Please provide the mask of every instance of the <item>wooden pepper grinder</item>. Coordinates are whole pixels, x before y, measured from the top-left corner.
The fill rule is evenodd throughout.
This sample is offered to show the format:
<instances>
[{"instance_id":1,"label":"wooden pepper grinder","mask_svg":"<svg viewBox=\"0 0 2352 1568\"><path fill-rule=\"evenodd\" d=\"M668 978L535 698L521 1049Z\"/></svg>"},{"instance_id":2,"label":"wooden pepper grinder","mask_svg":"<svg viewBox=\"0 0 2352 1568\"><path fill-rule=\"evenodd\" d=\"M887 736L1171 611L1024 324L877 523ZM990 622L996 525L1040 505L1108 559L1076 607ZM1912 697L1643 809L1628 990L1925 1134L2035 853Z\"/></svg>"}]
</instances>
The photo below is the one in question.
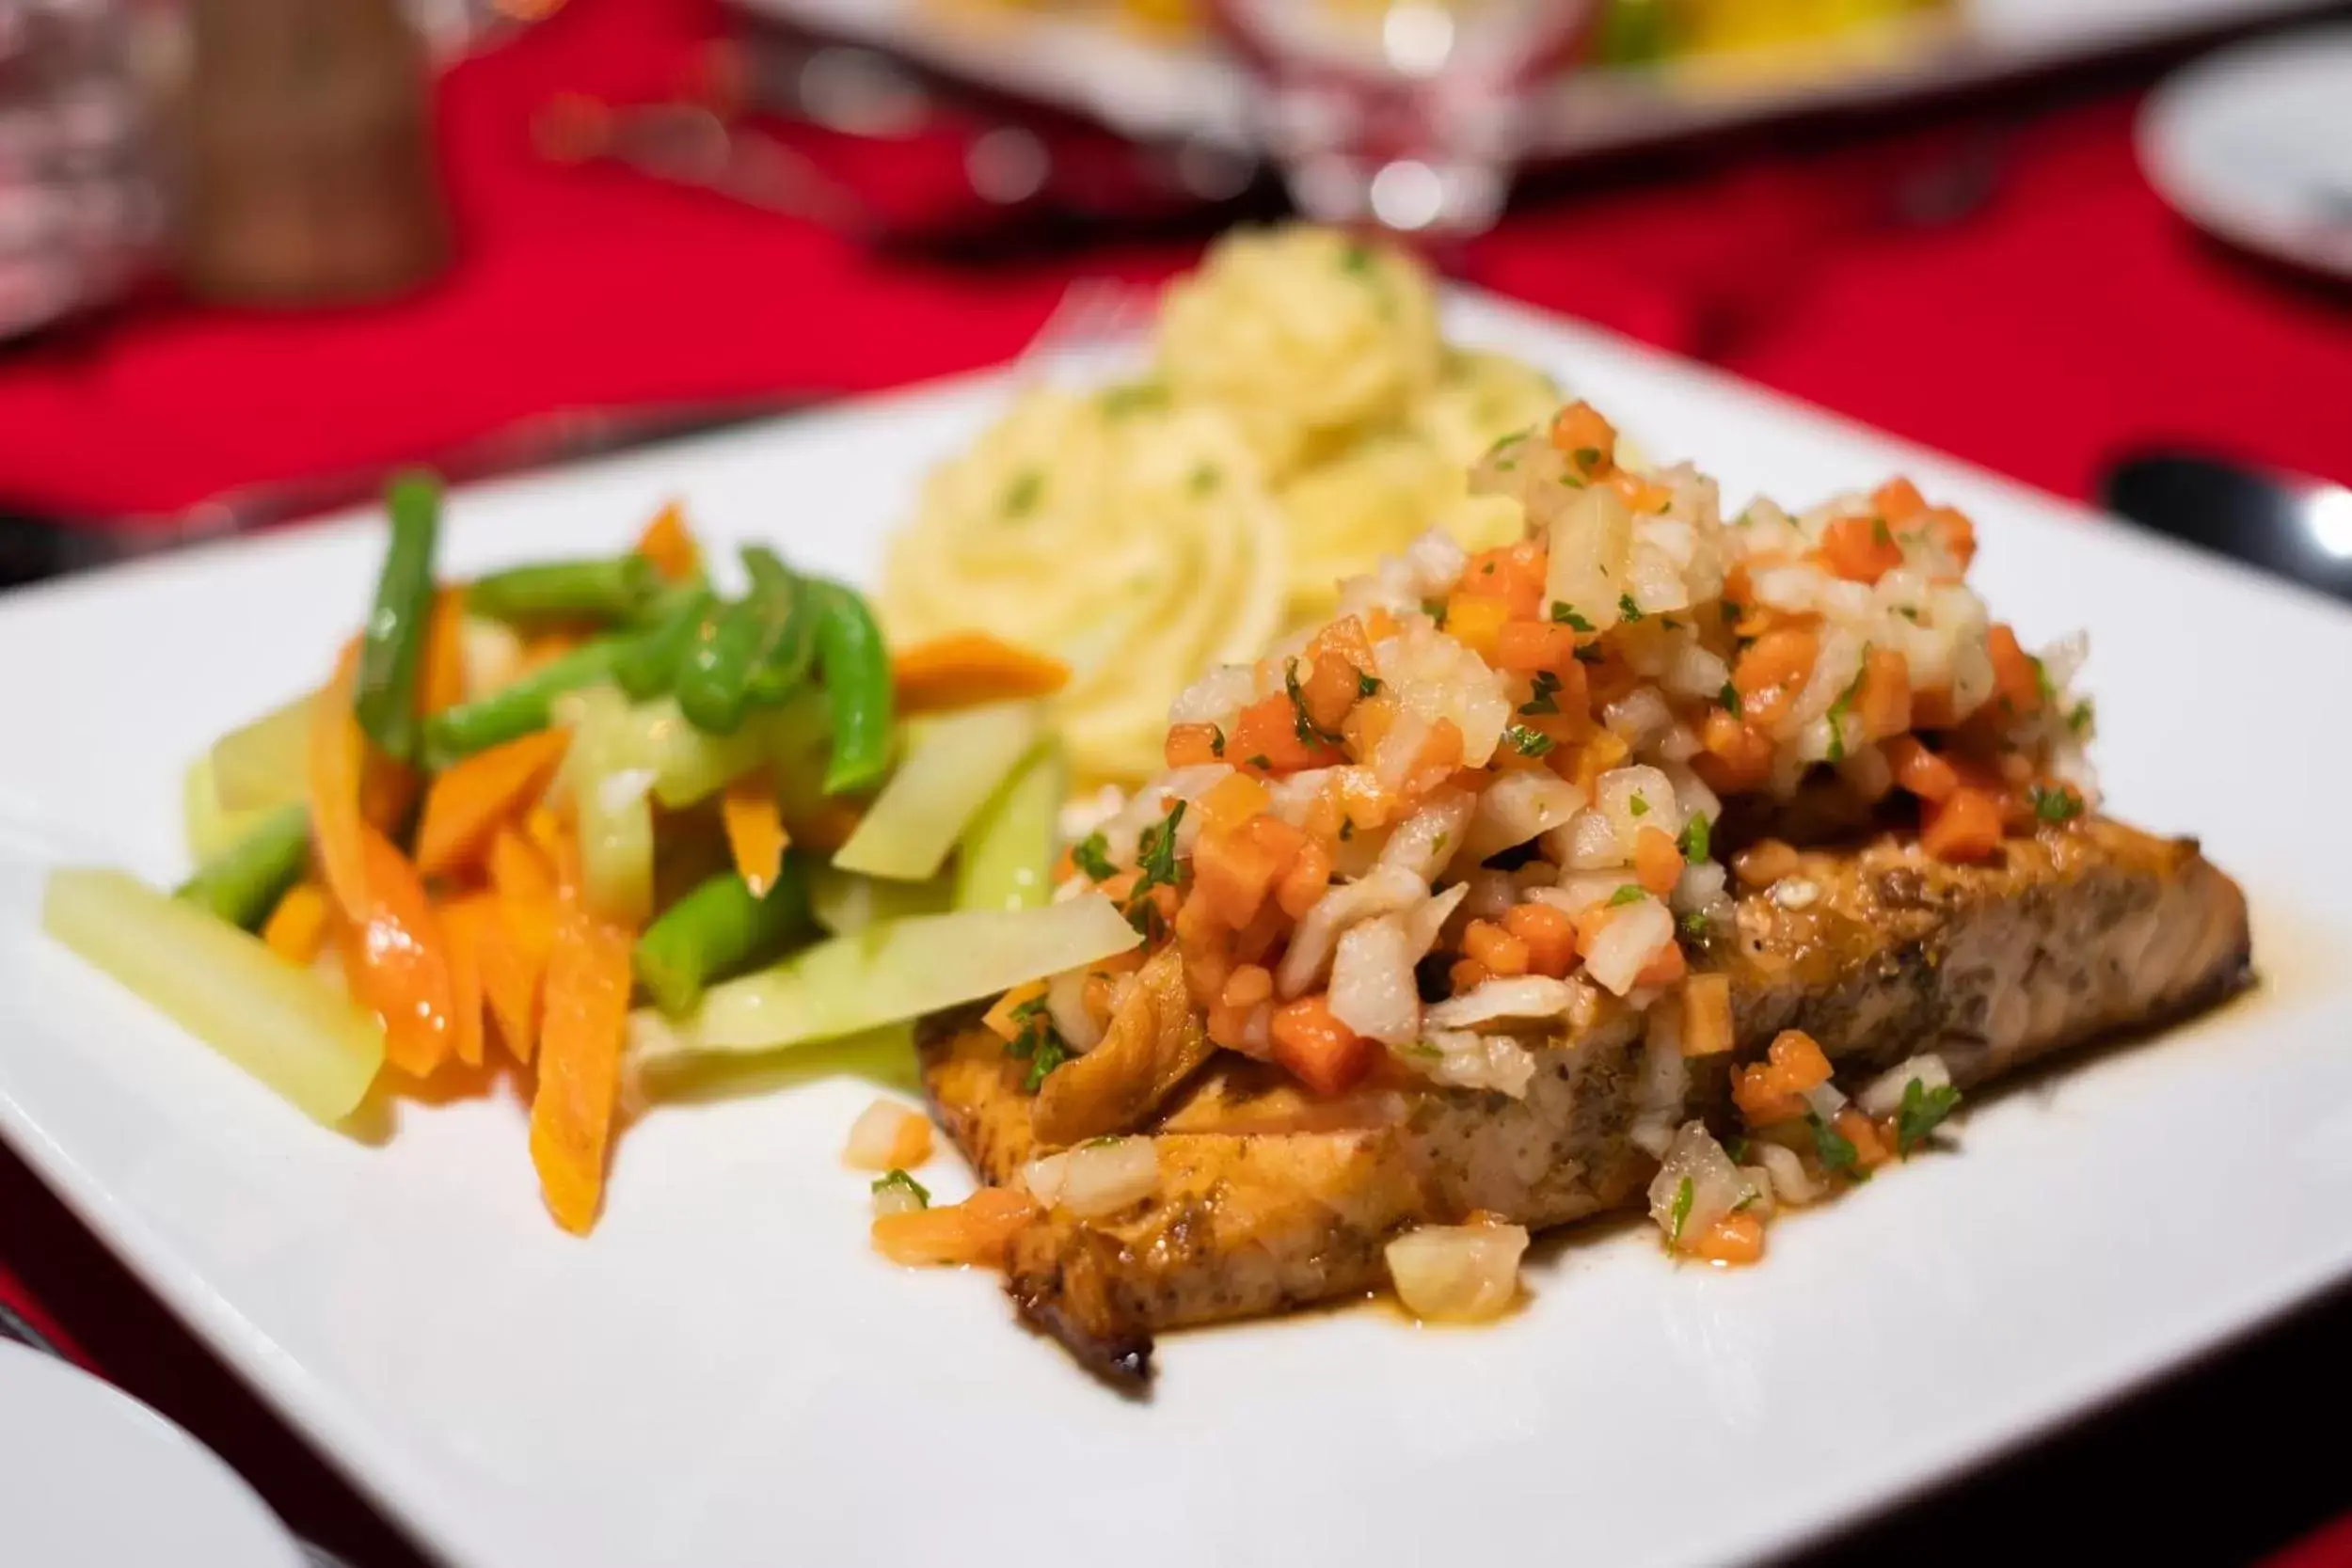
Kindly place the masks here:
<instances>
[{"instance_id":1,"label":"wooden pepper grinder","mask_svg":"<svg viewBox=\"0 0 2352 1568\"><path fill-rule=\"evenodd\" d=\"M190 291L224 302L287 305L363 301L411 289L438 272L449 256L449 230L431 144L427 61L422 45L397 0L193 0L182 114L183 264Z\"/></svg>"}]
</instances>

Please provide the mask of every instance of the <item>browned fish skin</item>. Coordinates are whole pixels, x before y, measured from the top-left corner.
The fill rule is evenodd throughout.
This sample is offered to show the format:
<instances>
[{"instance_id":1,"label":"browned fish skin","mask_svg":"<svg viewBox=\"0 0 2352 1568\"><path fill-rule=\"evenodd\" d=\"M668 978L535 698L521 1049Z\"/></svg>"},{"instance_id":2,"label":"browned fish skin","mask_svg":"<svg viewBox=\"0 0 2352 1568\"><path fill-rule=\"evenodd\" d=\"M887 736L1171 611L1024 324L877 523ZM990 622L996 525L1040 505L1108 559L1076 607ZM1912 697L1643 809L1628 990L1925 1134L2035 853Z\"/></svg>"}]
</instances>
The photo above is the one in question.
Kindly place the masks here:
<instances>
[{"instance_id":1,"label":"browned fish skin","mask_svg":"<svg viewBox=\"0 0 2352 1568\"><path fill-rule=\"evenodd\" d=\"M1131 1212L1088 1223L1052 1212L1015 1242L1008 1286L1023 1312L1109 1378L1144 1378L1154 1330L1272 1312L1382 1286L1385 1242L1414 1224L1453 1222L1481 1209L1538 1228L1637 1200L1655 1164L1629 1138L1643 1052L1639 1016L1609 1005L1538 1049L1538 1072L1525 1098L1435 1087L1369 1092L1342 1106L1318 1105L1256 1065L1226 1053L1171 1102L1159 1124L1160 1190ZM1800 874L1740 899L1737 936L1718 936L1700 963L1732 976L1738 1045L1731 1056L1695 1061L1683 1110L1727 1131L1730 1067L1758 1055L1781 1028L1804 1028L1819 1039L1849 1086L1922 1050L1940 1053L1965 1086L2106 1034L2164 1023L2216 1004L2247 983L2250 953L2244 895L2187 840L2161 840L2110 820L2090 819L2007 844L1992 864L1945 866L1893 835L1851 850L1805 852ZM923 1034L926 1085L943 1125L986 1181L1007 1183L1036 1151L1026 1097L1000 1042L962 1017L936 1021Z\"/></svg>"}]
</instances>

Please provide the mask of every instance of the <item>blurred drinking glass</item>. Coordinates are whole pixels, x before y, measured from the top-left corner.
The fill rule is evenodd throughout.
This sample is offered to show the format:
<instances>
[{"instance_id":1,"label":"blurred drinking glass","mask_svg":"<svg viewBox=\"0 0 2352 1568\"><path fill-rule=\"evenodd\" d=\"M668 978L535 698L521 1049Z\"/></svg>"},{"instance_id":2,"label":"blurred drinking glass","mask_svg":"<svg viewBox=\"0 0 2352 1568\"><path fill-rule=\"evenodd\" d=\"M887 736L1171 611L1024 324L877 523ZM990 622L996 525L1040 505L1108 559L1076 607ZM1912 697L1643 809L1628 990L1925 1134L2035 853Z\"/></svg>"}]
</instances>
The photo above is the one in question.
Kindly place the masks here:
<instances>
[{"instance_id":1,"label":"blurred drinking glass","mask_svg":"<svg viewBox=\"0 0 2352 1568\"><path fill-rule=\"evenodd\" d=\"M1255 78L1258 133L1284 168L1295 204L1316 221L1374 225L1406 236L1461 237L1488 228L1501 212L1515 166L1527 147L1539 87L1565 64L1595 18L1598 0L1210 0L1210 14Z\"/></svg>"}]
</instances>

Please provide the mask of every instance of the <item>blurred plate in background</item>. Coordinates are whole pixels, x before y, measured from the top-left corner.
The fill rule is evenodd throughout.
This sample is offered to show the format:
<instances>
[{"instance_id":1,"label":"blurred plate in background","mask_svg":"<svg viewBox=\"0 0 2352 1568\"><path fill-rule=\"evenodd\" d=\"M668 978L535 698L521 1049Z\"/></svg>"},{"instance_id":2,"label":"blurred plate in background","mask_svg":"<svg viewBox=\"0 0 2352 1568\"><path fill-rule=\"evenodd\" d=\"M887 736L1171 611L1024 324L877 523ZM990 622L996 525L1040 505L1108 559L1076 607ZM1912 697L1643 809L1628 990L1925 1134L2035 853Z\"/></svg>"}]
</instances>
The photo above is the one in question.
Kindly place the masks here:
<instances>
[{"instance_id":1,"label":"blurred plate in background","mask_svg":"<svg viewBox=\"0 0 2352 1568\"><path fill-rule=\"evenodd\" d=\"M2339 25L2260 40L2215 54L2179 73L2151 97L2138 126L2138 158L2153 185L2185 217L2227 240L2313 270L2352 278L2352 25Z\"/></svg>"}]
</instances>

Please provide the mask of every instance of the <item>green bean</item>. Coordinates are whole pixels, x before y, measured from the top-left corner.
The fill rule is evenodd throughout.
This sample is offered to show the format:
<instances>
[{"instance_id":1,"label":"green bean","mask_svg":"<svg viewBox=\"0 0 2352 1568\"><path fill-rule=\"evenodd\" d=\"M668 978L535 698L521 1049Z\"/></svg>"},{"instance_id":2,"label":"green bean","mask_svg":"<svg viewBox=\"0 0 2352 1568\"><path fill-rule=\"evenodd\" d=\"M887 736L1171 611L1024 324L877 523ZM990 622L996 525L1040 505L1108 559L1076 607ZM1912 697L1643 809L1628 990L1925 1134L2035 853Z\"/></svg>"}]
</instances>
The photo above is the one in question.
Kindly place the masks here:
<instances>
[{"instance_id":1,"label":"green bean","mask_svg":"<svg viewBox=\"0 0 2352 1568\"><path fill-rule=\"evenodd\" d=\"M833 750L823 787L830 796L858 790L878 782L889 767L894 710L892 673L882 632L866 602L853 592L832 583L818 583L824 607L817 627L818 656L833 723Z\"/></svg>"},{"instance_id":2,"label":"green bean","mask_svg":"<svg viewBox=\"0 0 2352 1568\"><path fill-rule=\"evenodd\" d=\"M717 604L716 595L706 589L692 591L672 604L663 619L644 634L630 641L629 645L615 660L612 676L633 701L644 701L670 690L703 623Z\"/></svg>"},{"instance_id":3,"label":"green bean","mask_svg":"<svg viewBox=\"0 0 2352 1568\"><path fill-rule=\"evenodd\" d=\"M427 766L438 769L470 754L549 727L553 700L562 694L612 678L616 661L637 640L628 636L612 636L590 641L553 662L488 695L433 715L423 726L423 749Z\"/></svg>"},{"instance_id":4,"label":"green bean","mask_svg":"<svg viewBox=\"0 0 2352 1568\"><path fill-rule=\"evenodd\" d=\"M731 870L710 877L662 913L642 936L634 948L633 966L640 984L661 1010L675 1017L692 1011L705 987L778 954L791 940L811 930L806 876L797 855L787 854L775 884L764 897L755 897L740 877Z\"/></svg>"},{"instance_id":5,"label":"green bean","mask_svg":"<svg viewBox=\"0 0 2352 1568\"><path fill-rule=\"evenodd\" d=\"M587 621L608 623L629 621L662 591L659 570L645 557L629 553L613 557L528 563L490 574L476 580L468 592L468 608L476 613L504 622Z\"/></svg>"},{"instance_id":6,"label":"green bean","mask_svg":"<svg viewBox=\"0 0 2352 1568\"><path fill-rule=\"evenodd\" d=\"M206 863L174 893L174 897L203 909L222 920L251 932L259 928L306 867L310 846L309 815L304 804L291 803L273 809L234 844Z\"/></svg>"},{"instance_id":7,"label":"green bean","mask_svg":"<svg viewBox=\"0 0 2352 1568\"><path fill-rule=\"evenodd\" d=\"M399 475L387 489L391 536L379 578L374 606L364 629L354 707L360 725L383 751L397 759L408 760L417 743L416 689L434 598L433 572L441 491L437 478L421 471Z\"/></svg>"},{"instance_id":8,"label":"green bean","mask_svg":"<svg viewBox=\"0 0 2352 1568\"><path fill-rule=\"evenodd\" d=\"M740 726L749 703L749 679L764 641L764 621L757 604L747 600L724 606L701 622L675 677L675 695L687 721L708 735L731 735Z\"/></svg>"},{"instance_id":9,"label":"green bean","mask_svg":"<svg viewBox=\"0 0 2352 1568\"><path fill-rule=\"evenodd\" d=\"M747 685L751 703L762 707L778 705L805 683L814 661L817 625L820 612L816 594L768 547L747 546L741 554L756 599L760 602L766 623L762 646Z\"/></svg>"}]
</instances>

